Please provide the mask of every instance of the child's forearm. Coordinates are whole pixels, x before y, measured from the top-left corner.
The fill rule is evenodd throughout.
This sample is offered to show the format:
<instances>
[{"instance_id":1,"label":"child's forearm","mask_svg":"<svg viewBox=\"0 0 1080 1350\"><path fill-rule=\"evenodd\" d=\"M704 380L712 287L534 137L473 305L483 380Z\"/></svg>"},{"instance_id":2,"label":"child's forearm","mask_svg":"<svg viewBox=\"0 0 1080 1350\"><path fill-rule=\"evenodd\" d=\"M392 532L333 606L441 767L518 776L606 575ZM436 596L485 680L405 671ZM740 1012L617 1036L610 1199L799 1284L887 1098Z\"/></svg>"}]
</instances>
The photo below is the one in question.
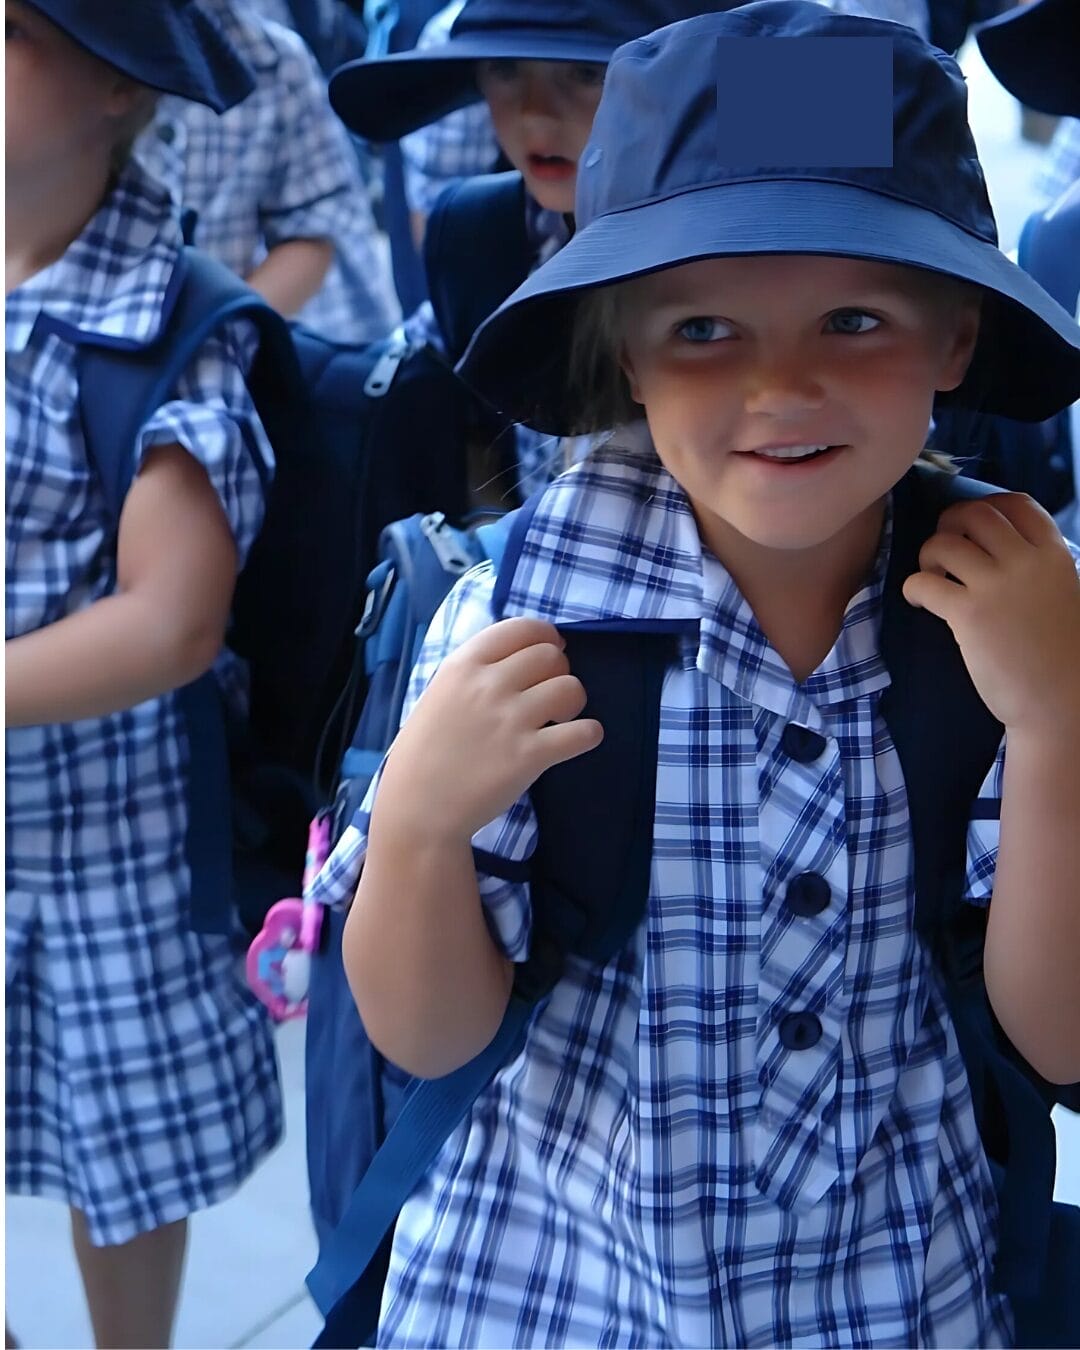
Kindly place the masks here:
<instances>
[{"instance_id":1,"label":"child's forearm","mask_svg":"<svg viewBox=\"0 0 1080 1350\"><path fill-rule=\"evenodd\" d=\"M373 1044L391 1061L419 1077L434 1078L452 1072L484 1049L494 1037L508 1004L514 968L496 947L485 922L469 840L441 839L422 828L380 817L377 802L369 834L369 847L360 884L346 925L343 946L344 963L357 1006Z\"/></svg>"},{"instance_id":2,"label":"child's forearm","mask_svg":"<svg viewBox=\"0 0 1080 1350\"><path fill-rule=\"evenodd\" d=\"M249 274L246 281L283 315L292 316L321 289L334 257L334 247L331 241L323 239L295 239L278 245L269 251L262 263Z\"/></svg>"},{"instance_id":3,"label":"child's forearm","mask_svg":"<svg viewBox=\"0 0 1080 1350\"><path fill-rule=\"evenodd\" d=\"M1007 733L1000 841L985 950L986 987L994 1010L1008 1036L1033 1067L1051 1082L1080 1081L1080 714L1074 727L1062 726L1054 739Z\"/></svg>"},{"instance_id":4,"label":"child's forearm","mask_svg":"<svg viewBox=\"0 0 1080 1350\"><path fill-rule=\"evenodd\" d=\"M212 615L186 626L175 614L163 613L153 597L134 593L107 596L87 608L38 630L5 642L6 719L9 727L67 722L102 716L130 707L194 680L209 668L221 646L221 628Z\"/></svg>"}]
</instances>

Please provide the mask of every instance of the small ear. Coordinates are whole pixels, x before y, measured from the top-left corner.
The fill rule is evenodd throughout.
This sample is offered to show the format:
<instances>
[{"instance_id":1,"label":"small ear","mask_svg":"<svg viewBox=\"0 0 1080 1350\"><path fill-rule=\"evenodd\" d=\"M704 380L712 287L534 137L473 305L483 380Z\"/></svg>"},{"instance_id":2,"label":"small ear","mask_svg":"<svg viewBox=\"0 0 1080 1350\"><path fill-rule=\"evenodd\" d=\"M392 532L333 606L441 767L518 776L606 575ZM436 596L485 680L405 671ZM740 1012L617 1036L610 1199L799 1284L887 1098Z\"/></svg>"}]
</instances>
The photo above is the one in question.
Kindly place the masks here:
<instances>
[{"instance_id":1,"label":"small ear","mask_svg":"<svg viewBox=\"0 0 1080 1350\"><path fill-rule=\"evenodd\" d=\"M981 297L965 296L958 304L952 316L952 331L949 346L945 354L936 387L939 392L946 392L955 389L962 383L971 361L979 335L981 323Z\"/></svg>"},{"instance_id":2,"label":"small ear","mask_svg":"<svg viewBox=\"0 0 1080 1350\"><path fill-rule=\"evenodd\" d=\"M133 114L148 92L144 86L117 72L109 91L106 107L107 116L119 120L125 119Z\"/></svg>"},{"instance_id":3,"label":"small ear","mask_svg":"<svg viewBox=\"0 0 1080 1350\"><path fill-rule=\"evenodd\" d=\"M620 350L619 357L619 364L628 384L631 398L637 404L644 406L644 402L631 360L624 345Z\"/></svg>"}]
</instances>

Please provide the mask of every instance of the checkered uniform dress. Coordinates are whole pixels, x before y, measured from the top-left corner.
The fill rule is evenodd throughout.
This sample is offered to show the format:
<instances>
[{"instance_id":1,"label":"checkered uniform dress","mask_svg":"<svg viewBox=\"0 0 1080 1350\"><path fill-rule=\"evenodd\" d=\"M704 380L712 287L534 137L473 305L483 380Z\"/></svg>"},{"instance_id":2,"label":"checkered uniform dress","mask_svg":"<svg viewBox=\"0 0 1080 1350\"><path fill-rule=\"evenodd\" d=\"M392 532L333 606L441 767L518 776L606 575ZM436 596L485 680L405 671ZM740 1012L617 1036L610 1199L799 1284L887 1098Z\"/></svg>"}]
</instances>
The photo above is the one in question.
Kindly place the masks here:
<instances>
[{"instance_id":1,"label":"checkered uniform dress","mask_svg":"<svg viewBox=\"0 0 1080 1350\"><path fill-rule=\"evenodd\" d=\"M397 1347L997 1346L1010 1343L1010 1310L989 1288L997 1208L955 1036L937 977L913 930L912 848L901 766L876 705L890 678L878 650L882 589L892 530L888 520L873 575L848 605L839 639L813 675L797 686L726 570L702 546L685 496L648 449L608 446L554 482L541 500L516 569L507 611L562 623L616 619L697 622L663 684L652 873L647 918L629 947L602 969L576 959L532 1023L522 1055L498 1073L400 1214L377 1343ZM484 564L461 580L433 623L410 688L410 708L446 654L491 622L492 568ZM496 940L513 960L524 959L531 939L528 886L481 875L480 892ZM350 898L364 854L370 797L318 878L313 894L333 904ZM529 857L537 825L526 797L475 836L477 847L506 861ZM976 819L969 828L968 897L984 905L992 892L998 822ZM981 790L988 802L1001 798L1001 757Z\"/></svg>"},{"instance_id":2,"label":"checkered uniform dress","mask_svg":"<svg viewBox=\"0 0 1080 1350\"><path fill-rule=\"evenodd\" d=\"M7 730L6 818L7 1186L10 1192L55 1197L84 1212L94 1244L117 1244L227 1197L279 1141L282 1121L274 1045L267 1017L244 985L238 949L229 939L188 931L189 873L184 859L186 746L172 694L104 718ZM178 220L165 192L132 163L101 210L60 260L14 291L7 299L7 450L6 636L13 639L86 608L113 590L116 570L109 514L87 458L79 418L75 345L81 334L137 349L158 334L181 241ZM244 436L269 460L270 450L242 380L253 339L247 325L234 325L203 345L172 399L142 429L135 462L152 446L179 442L204 466L244 557L262 521L263 491Z\"/></svg>"},{"instance_id":3,"label":"checkered uniform dress","mask_svg":"<svg viewBox=\"0 0 1080 1350\"><path fill-rule=\"evenodd\" d=\"M330 109L324 80L309 50L295 32L261 18L240 0L200 0L216 17L231 43L256 71L256 89L244 102L220 115L201 105L171 96L161 98L154 121L140 136L135 151L153 175L168 186L184 207L198 213L194 242L242 276L247 276L276 245L295 239L326 239L333 242L336 256L321 290L295 316L316 330L338 341L369 341L385 336L401 316L355 152L344 128Z\"/></svg>"}]
</instances>

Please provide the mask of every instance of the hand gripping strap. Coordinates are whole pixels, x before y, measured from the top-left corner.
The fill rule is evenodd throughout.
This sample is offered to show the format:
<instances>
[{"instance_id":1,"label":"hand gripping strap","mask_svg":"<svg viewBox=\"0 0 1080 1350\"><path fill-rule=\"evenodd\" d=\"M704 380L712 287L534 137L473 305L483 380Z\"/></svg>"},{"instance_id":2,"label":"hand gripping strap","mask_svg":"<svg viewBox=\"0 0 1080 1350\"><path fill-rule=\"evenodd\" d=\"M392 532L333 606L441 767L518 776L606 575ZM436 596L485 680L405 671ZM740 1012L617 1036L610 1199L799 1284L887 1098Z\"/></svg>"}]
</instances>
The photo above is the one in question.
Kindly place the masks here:
<instances>
[{"instance_id":1,"label":"hand gripping strap","mask_svg":"<svg viewBox=\"0 0 1080 1350\"><path fill-rule=\"evenodd\" d=\"M328 1322L319 1345L370 1343L377 1323L385 1267L376 1260L403 1204L428 1171L442 1147L496 1073L520 1052L535 1005L555 985L570 951L601 963L620 952L644 917L650 879L660 692L672 649L672 635L566 631L571 665L590 691L586 715L598 717L607 731L602 747L544 775L532 789L541 838L531 869L534 928L532 956L519 970L509 1008L495 1040L482 1054L448 1078L417 1084L353 1196L337 1230L323 1246L307 1284ZM496 555L509 530L502 521L483 540Z\"/></svg>"},{"instance_id":2,"label":"hand gripping strap","mask_svg":"<svg viewBox=\"0 0 1080 1350\"><path fill-rule=\"evenodd\" d=\"M999 1201L998 1248L994 1283L1015 1301L1018 1344L1049 1344L1046 1317L1062 1315L1046 1306L1054 1162L1054 1137L1048 1107L1056 1091L1021 1064L996 1026L981 975L986 912L963 903L968 816L1005 732L979 698L948 626L937 617L908 605L900 591L905 578L918 570L919 549L935 529L939 513L951 503L987 495L997 489L920 465L896 486L893 546L885 592L881 642L884 659L894 677L880 705L903 768L913 840L916 928L941 970L946 998L966 1068L980 1131L995 1175Z\"/></svg>"}]
</instances>

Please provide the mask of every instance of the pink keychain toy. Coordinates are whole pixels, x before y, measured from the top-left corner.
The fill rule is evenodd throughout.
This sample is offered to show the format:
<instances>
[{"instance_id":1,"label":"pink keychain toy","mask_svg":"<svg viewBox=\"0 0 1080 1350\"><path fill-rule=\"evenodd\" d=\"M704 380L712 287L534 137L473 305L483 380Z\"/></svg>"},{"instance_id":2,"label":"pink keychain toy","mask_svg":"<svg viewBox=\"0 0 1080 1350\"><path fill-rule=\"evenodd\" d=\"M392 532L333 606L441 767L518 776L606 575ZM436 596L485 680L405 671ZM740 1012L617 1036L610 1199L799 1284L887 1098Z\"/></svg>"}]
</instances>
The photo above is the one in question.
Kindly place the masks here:
<instances>
[{"instance_id":1,"label":"pink keychain toy","mask_svg":"<svg viewBox=\"0 0 1080 1350\"><path fill-rule=\"evenodd\" d=\"M265 1004L275 1021L286 1021L306 1014L312 952L317 950L322 920L322 905L311 900L291 897L276 902L268 911L261 930L249 947L246 960L247 981L256 996ZM310 825L302 888L306 897L329 852L329 819L318 816Z\"/></svg>"}]
</instances>

